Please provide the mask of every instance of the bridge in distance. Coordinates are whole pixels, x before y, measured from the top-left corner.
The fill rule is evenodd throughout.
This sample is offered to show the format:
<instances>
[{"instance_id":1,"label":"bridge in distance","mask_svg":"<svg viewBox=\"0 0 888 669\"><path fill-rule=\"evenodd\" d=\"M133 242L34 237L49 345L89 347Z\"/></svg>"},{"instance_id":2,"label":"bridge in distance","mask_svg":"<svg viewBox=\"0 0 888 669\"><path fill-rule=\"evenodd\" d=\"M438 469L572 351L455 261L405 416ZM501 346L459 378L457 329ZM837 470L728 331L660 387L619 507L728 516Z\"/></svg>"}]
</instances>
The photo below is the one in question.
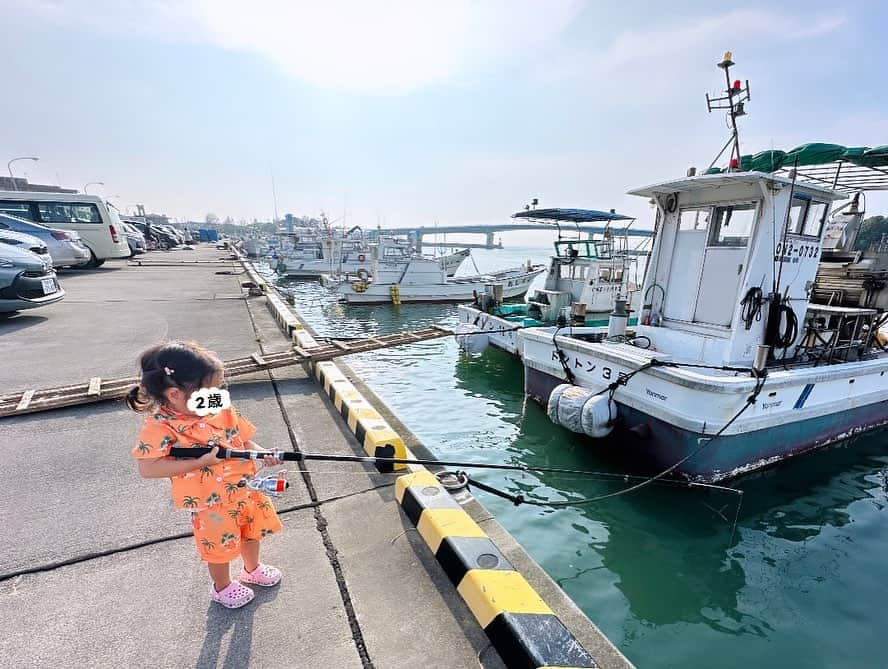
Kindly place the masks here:
<instances>
[{"instance_id":1,"label":"bridge in distance","mask_svg":"<svg viewBox=\"0 0 888 669\"><path fill-rule=\"evenodd\" d=\"M462 225L396 227L372 229L368 231L371 235L383 234L388 235L405 235L413 240L418 250L423 246L456 246L476 248L501 248L501 244L494 244L494 233L501 232L531 230L549 230L555 232L559 231L563 234L577 232L587 233L589 238L596 234L603 234L607 228L615 236L642 237L652 237L653 231L628 227L605 226L598 224L563 222L559 225L537 222L516 222L514 223ZM437 242L423 242L423 236L446 235L447 234L482 234L486 236L486 244L473 244Z\"/></svg>"}]
</instances>

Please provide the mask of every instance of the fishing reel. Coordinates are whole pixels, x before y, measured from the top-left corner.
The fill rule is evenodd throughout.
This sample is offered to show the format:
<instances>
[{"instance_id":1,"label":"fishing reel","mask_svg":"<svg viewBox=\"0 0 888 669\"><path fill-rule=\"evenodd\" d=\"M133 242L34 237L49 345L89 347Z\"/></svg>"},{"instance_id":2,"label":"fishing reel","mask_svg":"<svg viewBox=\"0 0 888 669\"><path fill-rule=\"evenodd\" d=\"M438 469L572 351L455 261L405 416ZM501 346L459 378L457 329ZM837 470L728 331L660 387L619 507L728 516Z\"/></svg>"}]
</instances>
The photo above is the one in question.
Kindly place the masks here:
<instances>
[{"instance_id":1,"label":"fishing reel","mask_svg":"<svg viewBox=\"0 0 888 669\"><path fill-rule=\"evenodd\" d=\"M260 476L258 474L251 478L243 478L238 484L239 487L245 487L271 496L278 497L282 495L289 487L289 483L286 478L286 471L282 470L277 472L273 472Z\"/></svg>"}]
</instances>

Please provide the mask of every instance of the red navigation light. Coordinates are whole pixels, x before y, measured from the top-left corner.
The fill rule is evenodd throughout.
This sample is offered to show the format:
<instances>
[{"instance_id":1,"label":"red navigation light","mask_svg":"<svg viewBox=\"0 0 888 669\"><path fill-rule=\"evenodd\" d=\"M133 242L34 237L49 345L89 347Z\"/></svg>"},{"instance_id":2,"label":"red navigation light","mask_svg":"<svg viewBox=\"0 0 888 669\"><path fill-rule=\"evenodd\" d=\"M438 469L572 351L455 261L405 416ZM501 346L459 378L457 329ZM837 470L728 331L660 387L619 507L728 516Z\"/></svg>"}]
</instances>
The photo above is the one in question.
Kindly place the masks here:
<instances>
[{"instance_id":1,"label":"red navigation light","mask_svg":"<svg viewBox=\"0 0 888 669\"><path fill-rule=\"evenodd\" d=\"M740 80L735 80L733 84L733 90L738 92L741 88L741 84Z\"/></svg>"}]
</instances>

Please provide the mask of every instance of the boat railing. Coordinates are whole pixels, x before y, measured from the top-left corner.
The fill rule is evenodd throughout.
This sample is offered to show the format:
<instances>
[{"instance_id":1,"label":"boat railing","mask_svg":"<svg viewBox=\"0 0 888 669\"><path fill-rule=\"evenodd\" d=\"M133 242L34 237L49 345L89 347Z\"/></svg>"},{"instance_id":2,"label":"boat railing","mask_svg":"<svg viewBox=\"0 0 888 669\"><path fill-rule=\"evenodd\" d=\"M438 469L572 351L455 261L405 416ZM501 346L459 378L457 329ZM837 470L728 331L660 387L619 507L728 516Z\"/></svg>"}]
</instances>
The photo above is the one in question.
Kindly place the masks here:
<instances>
[{"instance_id":1,"label":"boat railing","mask_svg":"<svg viewBox=\"0 0 888 669\"><path fill-rule=\"evenodd\" d=\"M577 258L607 260L621 259L630 254L628 250L615 243L614 239L608 237L607 239L589 240L576 239L572 240L558 240L554 244L557 257L568 260Z\"/></svg>"},{"instance_id":2,"label":"boat railing","mask_svg":"<svg viewBox=\"0 0 888 669\"><path fill-rule=\"evenodd\" d=\"M878 309L836 306L811 302L808 308L803 336L797 346L793 357L794 361L811 363L815 366L849 362L862 359L870 352L882 346L877 341L879 330L886 322L886 314Z\"/></svg>"}]
</instances>

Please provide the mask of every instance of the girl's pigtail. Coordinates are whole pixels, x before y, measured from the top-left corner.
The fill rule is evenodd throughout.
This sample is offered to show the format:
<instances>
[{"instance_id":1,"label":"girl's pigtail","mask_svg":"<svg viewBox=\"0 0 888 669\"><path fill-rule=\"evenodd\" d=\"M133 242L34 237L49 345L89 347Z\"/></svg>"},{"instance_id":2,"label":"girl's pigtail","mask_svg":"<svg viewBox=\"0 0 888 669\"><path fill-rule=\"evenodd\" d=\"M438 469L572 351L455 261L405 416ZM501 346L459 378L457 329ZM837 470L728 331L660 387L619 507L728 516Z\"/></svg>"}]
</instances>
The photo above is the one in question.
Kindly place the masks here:
<instances>
[{"instance_id":1,"label":"girl's pigtail","mask_svg":"<svg viewBox=\"0 0 888 669\"><path fill-rule=\"evenodd\" d=\"M155 402L148 396L144 392L141 386L134 386L127 394L125 397L125 402L130 409L137 412L146 412Z\"/></svg>"}]
</instances>

